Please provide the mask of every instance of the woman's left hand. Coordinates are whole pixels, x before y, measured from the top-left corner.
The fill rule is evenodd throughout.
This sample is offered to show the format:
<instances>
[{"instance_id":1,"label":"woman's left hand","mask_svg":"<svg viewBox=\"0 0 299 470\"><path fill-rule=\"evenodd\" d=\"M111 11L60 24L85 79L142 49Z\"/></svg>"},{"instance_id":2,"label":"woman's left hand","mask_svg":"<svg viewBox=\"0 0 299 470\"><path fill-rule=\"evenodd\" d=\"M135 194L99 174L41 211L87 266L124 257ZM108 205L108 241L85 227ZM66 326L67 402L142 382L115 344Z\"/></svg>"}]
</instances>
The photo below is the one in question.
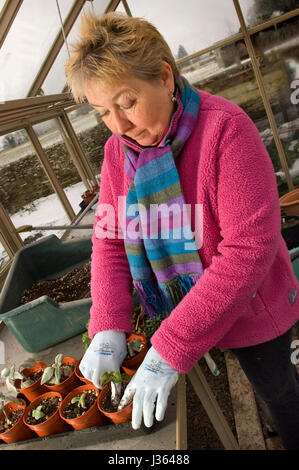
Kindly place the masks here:
<instances>
[{"instance_id":1,"label":"woman's left hand","mask_svg":"<svg viewBox=\"0 0 299 470\"><path fill-rule=\"evenodd\" d=\"M157 420L162 421L164 417L169 394L172 388L176 383L179 376L179 372L172 368L158 353L152 346L147 353L142 363L126 388L118 409L121 409L129 403L133 396L132 426L135 430L140 428L143 416L145 427L151 427L154 420L154 412Z\"/></svg>"}]
</instances>

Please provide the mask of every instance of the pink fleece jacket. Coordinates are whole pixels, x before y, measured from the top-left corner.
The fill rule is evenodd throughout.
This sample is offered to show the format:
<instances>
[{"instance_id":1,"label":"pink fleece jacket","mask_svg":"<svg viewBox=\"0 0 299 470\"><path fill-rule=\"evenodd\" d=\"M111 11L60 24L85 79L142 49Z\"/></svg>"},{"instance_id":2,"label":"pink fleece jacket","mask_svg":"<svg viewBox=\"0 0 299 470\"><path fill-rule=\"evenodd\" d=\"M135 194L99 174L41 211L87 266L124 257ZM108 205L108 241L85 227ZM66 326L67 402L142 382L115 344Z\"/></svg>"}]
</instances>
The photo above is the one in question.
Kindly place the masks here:
<instances>
[{"instance_id":1,"label":"pink fleece jacket","mask_svg":"<svg viewBox=\"0 0 299 470\"><path fill-rule=\"evenodd\" d=\"M203 242L199 252L204 268L204 274L154 334L150 342L161 356L173 367L182 373L187 373L198 360L214 346L225 348L244 347L268 341L286 332L299 319L298 282L293 271L287 247L282 237L279 199L273 165L254 124L241 108L223 98L199 90L201 101L197 125L176 162L186 204L203 204ZM91 267L91 289L92 301L89 330L90 337L101 330L118 330L131 333L132 281L123 241L116 233L115 239L99 239L94 232ZM130 182L124 170L124 154L118 137L114 135L106 142L104 163L102 167L99 205L112 204L117 217L124 217L118 213L118 195L126 196ZM195 230L194 211L190 227ZM95 226L101 218L96 214Z\"/></svg>"}]
</instances>

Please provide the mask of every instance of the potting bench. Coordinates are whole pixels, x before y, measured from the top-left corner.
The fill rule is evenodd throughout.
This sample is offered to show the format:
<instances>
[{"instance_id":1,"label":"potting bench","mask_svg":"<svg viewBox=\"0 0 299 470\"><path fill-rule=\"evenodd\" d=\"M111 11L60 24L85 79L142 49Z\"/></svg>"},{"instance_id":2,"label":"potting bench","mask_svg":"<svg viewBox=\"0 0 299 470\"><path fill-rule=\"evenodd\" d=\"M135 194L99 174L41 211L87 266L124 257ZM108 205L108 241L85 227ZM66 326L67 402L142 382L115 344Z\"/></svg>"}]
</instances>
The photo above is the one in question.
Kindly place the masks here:
<instances>
[{"instance_id":1,"label":"potting bench","mask_svg":"<svg viewBox=\"0 0 299 470\"><path fill-rule=\"evenodd\" d=\"M108 444L113 449L167 449L187 450L187 416L185 375L180 375L178 383L169 397L167 413L162 423L156 423L150 430L143 427L137 431L132 430L130 423L94 428L43 438L38 438L31 441L21 442L14 444L0 445L0 448L37 449L60 449L72 448L107 449ZM61 351L65 355L74 357L78 360L84 352L81 335L74 336L39 352L27 353L8 328L3 328L0 332L0 339L5 345L6 362L20 364L28 355L48 363ZM198 364L187 374L194 389L213 425L225 449L239 449L238 444L221 410L201 369ZM91 236L93 230L70 230L64 238L64 241L74 241ZM94 218L94 212L90 210L80 222L81 224L92 223Z\"/></svg>"}]
</instances>

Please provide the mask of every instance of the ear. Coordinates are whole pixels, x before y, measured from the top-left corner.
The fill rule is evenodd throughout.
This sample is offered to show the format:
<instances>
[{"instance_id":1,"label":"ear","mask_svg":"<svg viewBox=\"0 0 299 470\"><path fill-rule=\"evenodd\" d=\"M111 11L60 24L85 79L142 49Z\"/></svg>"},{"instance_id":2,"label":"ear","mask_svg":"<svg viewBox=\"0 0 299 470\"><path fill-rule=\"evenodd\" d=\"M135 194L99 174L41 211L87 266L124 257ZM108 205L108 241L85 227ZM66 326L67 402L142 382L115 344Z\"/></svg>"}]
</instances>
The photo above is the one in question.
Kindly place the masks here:
<instances>
[{"instance_id":1,"label":"ear","mask_svg":"<svg viewBox=\"0 0 299 470\"><path fill-rule=\"evenodd\" d=\"M164 87L165 86L169 91L170 89L173 93L175 89L175 82L173 72L171 66L165 61L163 61L162 64L161 79Z\"/></svg>"}]
</instances>

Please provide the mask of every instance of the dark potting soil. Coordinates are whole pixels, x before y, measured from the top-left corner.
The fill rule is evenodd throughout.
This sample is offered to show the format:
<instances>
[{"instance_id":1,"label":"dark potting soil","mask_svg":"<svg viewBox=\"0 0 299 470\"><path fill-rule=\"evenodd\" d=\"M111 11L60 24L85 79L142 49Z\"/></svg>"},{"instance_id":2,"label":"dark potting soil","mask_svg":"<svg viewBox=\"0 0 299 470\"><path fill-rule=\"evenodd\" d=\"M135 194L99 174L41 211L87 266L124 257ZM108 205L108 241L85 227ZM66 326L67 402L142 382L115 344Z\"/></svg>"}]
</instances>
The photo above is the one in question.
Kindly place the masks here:
<instances>
[{"instance_id":1,"label":"dark potting soil","mask_svg":"<svg viewBox=\"0 0 299 470\"><path fill-rule=\"evenodd\" d=\"M103 411L110 413L116 412L117 410L118 405L115 405L111 403L111 389L110 387L104 398L101 405ZM120 399L121 399L127 384L122 384L122 387L120 395Z\"/></svg>"},{"instance_id":2,"label":"dark potting soil","mask_svg":"<svg viewBox=\"0 0 299 470\"><path fill-rule=\"evenodd\" d=\"M42 369L33 374L23 379L22 378L22 382L24 382L28 380L31 380L32 382L32 384L36 382L42 375L43 374L43 370Z\"/></svg>"},{"instance_id":3,"label":"dark potting soil","mask_svg":"<svg viewBox=\"0 0 299 470\"><path fill-rule=\"evenodd\" d=\"M83 407L78 405L78 402L74 403L69 403L66 407L63 412L63 417L67 419L71 419L79 417L89 409L97 399L97 392L94 390L89 390L85 392L84 403L84 409ZM77 396L80 397L80 395Z\"/></svg>"},{"instance_id":4,"label":"dark potting soil","mask_svg":"<svg viewBox=\"0 0 299 470\"><path fill-rule=\"evenodd\" d=\"M86 263L83 267L75 269L56 279L51 279L39 282L35 284L30 288L23 291L21 299L21 304L23 305L44 295L48 296L57 302L63 303L90 297L90 263Z\"/></svg>"},{"instance_id":5,"label":"dark potting soil","mask_svg":"<svg viewBox=\"0 0 299 470\"><path fill-rule=\"evenodd\" d=\"M6 432L8 430L14 426L21 417L24 412L24 409L21 409L13 411L9 417L10 422L8 423L6 419L1 421L0 424L0 433Z\"/></svg>"},{"instance_id":6,"label":"dark potting soil","mask_svg":"<svg viewBox=\"0 0 299 470\"><path fill-rule=\"evenodd\" d=\"M70 377L70 376L73 372L75 368L75 365L72 363L66 363L62 365L61 370L61 374L60 383L61 383L66 380L66 379ZM66 366L70 368L71 370L69 374L66 374L63 366Z\"/></svg>"},{"instance_id":7,"label":"dark potting soil","mask_svg":"<svg viewBox=\"0 0 299 470\"><path fill-rule=\"evenodd\" d=\"M34 418L32 414L33 409L29 414L27 418L27 423L31 425L36 425L42 423L55 413L59 406L61 402L61 398L60 398L56 396L51 396L53 397L48 397L44 399L38 404L36 408L41 405L42 405L41 411L44 413L44 416L38 419Z\"/></svg>"}]
</instances>

